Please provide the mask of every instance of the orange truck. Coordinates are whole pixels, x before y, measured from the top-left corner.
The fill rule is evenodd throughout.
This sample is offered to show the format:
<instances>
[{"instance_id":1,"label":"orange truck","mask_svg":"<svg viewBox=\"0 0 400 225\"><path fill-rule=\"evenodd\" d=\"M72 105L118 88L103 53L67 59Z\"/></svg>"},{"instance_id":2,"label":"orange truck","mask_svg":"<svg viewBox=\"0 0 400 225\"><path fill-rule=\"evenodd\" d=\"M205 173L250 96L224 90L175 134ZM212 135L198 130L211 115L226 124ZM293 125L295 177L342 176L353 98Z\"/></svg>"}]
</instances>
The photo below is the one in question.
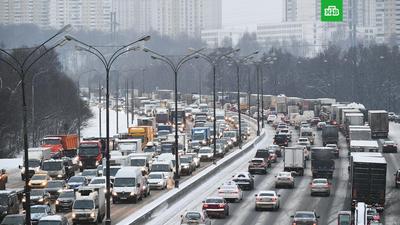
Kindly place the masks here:
<instances>
[{"instance_id":1,"label":"orange truck","mask_svg":"<svg viewBox=\"0 0 400 225\"><path fill-rule=\"evenodd\" d=\"M69 134L67 135L49 135L45 137L41 140L41 146L39 147L47 147L51 148L52 154L55 155L59 154L60 156L75 157L76 155L79 143L78 136L75 134Z\"/></svg>"},{"instance_id":2,"label":"orange truck","mask_svg":"<svg viewBox=\"0 0 400 225\"><path fill-rule=\"evenodd\" d=\"M133 137L134 138L141 139L142 141L142 148L144 148L148 142L149 142L153 141L154 137L154 130L152 126L136 126L132 127L129 127L128 132L129 136Z\"/></svg>"}]
</instances>

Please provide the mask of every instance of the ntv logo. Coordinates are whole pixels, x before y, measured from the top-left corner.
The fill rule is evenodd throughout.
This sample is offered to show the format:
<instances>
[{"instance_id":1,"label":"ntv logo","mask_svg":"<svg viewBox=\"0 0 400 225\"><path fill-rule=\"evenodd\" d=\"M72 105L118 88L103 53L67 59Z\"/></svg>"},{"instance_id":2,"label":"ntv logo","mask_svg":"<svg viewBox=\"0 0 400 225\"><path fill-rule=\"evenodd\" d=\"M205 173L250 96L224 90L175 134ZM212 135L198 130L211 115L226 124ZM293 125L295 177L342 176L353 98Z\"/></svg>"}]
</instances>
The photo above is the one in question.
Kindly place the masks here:
<instances>
[{"instance_id":1,"label":"ntv logo","mask_svg":"<svg viewBox=\"0 0 400 225\"><path fill-rule=\"evenodd\" d=\"M339 8L338 10L336 7L337 6L328 6L328 8L325 8L324 11L324 16L330 17L328 16L339 16L340 14Z\"/></svg>"},{"instance_id":2,"label":"ntv logo","mask_svg":"<svg viewBox=\"0 0 400 225\"><path fill-rule=\"evenodd\" d=\"M343 21L343 12L342 14L343 8L343 0L321 0L321 21L332 22L339 22Z\"/></svg>"}]
</instances>

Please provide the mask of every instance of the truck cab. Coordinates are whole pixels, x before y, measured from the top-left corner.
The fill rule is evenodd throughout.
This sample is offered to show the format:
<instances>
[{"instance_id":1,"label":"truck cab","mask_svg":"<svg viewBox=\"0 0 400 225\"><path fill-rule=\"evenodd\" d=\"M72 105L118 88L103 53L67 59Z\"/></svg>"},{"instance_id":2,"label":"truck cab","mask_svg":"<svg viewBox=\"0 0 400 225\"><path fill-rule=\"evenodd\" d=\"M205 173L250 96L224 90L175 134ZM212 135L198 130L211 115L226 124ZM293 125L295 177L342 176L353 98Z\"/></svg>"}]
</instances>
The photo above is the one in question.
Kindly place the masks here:
<instances>
[{"instance_id":1,"label":"truck cab","mask_svg":"<svg viewBox=\"0 0 400 225\"><path fill-rule=\"evenodd\" d=\"M41 172L46 172L51 178L56 179L67 179L72 176L74 174L72 162L68 163L68 161L61 159L53 160L55 159L49 159L51 160L46 160L42 163L41 168Z\"/></svg>"},{"instance_id":2,"label":"truck cab","mask_svg":"<svg viewBox=\"0 0 400 225\"><path fill-rule=\"evenodd\" d=\"M90 222L91 223L96 223L100 222L101 223L105 215L105 187L80 187L76 194L76 199L73 204L72 209L72 218L73 224Z\"/></svg>"},{"instance_id":3,"label":"truck cab","mask_svg":"<svg viewBox=\"0 0 400 225\"><path fill-rule=\"evenodd\" d=\"M304 137L308 138L311 144L313 145L314 143L315 134L313 132L312 128L304 127L300 129L300 137Z\"/></svg>"},{"instance_id":4,"label":"truck cab","mask_svg":"<svg viewBox=\"0 0 400 225\"><path fill-rule=\"evenodd\" d=\"M92 140L94 141L82 141L79 146L78 156L79 158L79 168L81 172L85 169L92 169L97 168L97 166L101 163L102 157L102 145L100 141Z\"/></svg>"},{"instance_id":5,"label":"truck cab","mask_svg":"<svg viewBox=\"0 0 400 225\"><path fill-rule=\"evenodd\" d=\"M123 156L126 156L132 153L141 152L142 150L142 140L138 139L118 139L117 142L117 150L122 153Z\"/></svg>"}]
</instances>

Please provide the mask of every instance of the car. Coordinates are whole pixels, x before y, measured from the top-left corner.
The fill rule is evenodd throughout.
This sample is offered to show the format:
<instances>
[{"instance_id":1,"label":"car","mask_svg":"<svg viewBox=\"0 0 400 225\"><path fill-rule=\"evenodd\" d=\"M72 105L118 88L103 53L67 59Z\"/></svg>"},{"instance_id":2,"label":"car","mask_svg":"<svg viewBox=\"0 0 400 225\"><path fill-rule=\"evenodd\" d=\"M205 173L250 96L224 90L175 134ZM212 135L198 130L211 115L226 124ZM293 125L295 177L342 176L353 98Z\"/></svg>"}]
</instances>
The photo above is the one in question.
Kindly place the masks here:
<instances>
[{"instance_id":1,"label":"car","mask_svg":"<svg viewBox=\"0 0 400 225\"><path fill-rule=\"evenodd\" d=\"M276 177L275 184L275 188L279 188L284 186L294 188L295 184L294 177L293 177L291 172L279 172L278 175L274 176Z\"/></svg>"},{"instance_id":2,"label":"car","mask_svg":"<svg viewBox=\"0 0 400 225\"><path fill-rule=\"evenodd\" d=\"M397 151L397 144L393 141L389 140L385 140L382 145L382 153L386 153L390 152L393 153L397 153L398 149Z\"/></svg>"},{"instance_id":3,"label":"car","mask_svg":"<svg viewBox=\"0 0 400 225\"><path fill-rule=\"evenodd\" d=\"M35 205L30 207L31 217L31 221L32 225L36 225L42 217L55 214L54 213L49 205Z\"/></svg>"},{"instance_id":4,"label":"car","mask_svg":"<svg viewBox=\"0 0 400 225\"><path fill-rule=\"evenodd\" d=\"M88 182L90 183L91 179L95 177L98 177L99 175L99 173L97 169L85 169L81 174L81 176L85 176L86 177Z\"/></svg>"},{"instance_id":5,"label":"car","mask_svg":"<svg viewBox=\"0 0 400 225\"><path fill-rule=\"evenodd\" d=\"M196 168L199 168L201 164L200 163L200 158L199 158L197 153L193 152L189 152L191 153L186 153L186 155L191 156L192 156L194 164L195 164Z\"/></svg>"},{"instance_id":6,"label":"car","mask_svg":"<svg viewBox=\"0 0 400 225\"><path fill-rule=\"evenodd\" d=\"M308 148L312 147L311 146L311 144L308 138L304 137L299 137L297 143L295 144L299 145L303 145L307 147Z\"/></svg>"},{"instance_id":7,"label":"car","mask_svg":"<svg viewBox=\"0 0 400 225\"><path fill-rule=\"evenodd\" d=\"M216 147L216 156L218 157L222 157L220 158L224 157L226 150L225 152L225 148L223 144L218 144L217 142Z\"/></svg>"},{"instance_id":8,"label":"car","mask_svg":"<svg viewBox=\"0 0 400 225\"><path fill-rule=\"evenodd\" d=\"M193 224L200 225L211 225L211 221L207 215L208 214L203 214L203 212L195 211L187 211L182 215L181 216L181 225L195 225Z\"/></svg>"},{"instance_id":9,"label":"car","mask_svg":"<svg viewBox=\"0 0 400 225\"><path fill-rule=\"evenodd\" d=\"M254 177L248 172L238 172L240 173L236 173L232 178L232 180L241 188L239 189L246 190L252 190L254 187Z\"/></svg>"},{"instance_id":10,"label":"car","mask_svg":"<svg viewBox=\"0 0 400 225\"><path fill-rule=\"evenodd\" d=\"M326 122L318 122L316 126L317 128L317 130L322 130L325 126L326 128L327 123L326 125Z\"/></svg>"},{"instance_id":11,"label":"car","mask_svg":"<svg viewBox=\"0 0 400 225\"><path fill-rule=\"evenodd\" d=\"M75 189L75 190L79 189L80 186L86 186L88 183L87 177L83 176L75 175L77 176L73 176L69 179L67 184L69 189Z\"/></svg>"},{"instance_id":12,"label":"car","mask_svg":"<svg viewBox=\"0 0 400 225\"><path fill-rule=\"evenodd\" d=\"M228 140L226 139L219 138L216 140L216 144L218 145L222 145L225 152L225 153L229 151L230 147L228 144Z\"/></svg>"},{"instance_id":13,"label":"car","mask_svg":"<svg viewBox=\"0 0 400 225\"><path fill-rule=\"evenodd\" d=\"M46 174L34 174L31 178L28 184L30 188L46 188L48 184L48 182L51 178Z\"/></svg>"},{"instance_id":14,"label":"car","mask_svg":"<svg viewBox=\"0 0 400 225\"><path fill-rule=\"evenodd\" d=\"M232 149L234 147L234 143L230 137L221 137L220 139L225 141L227 144L228 149Z\"/></svg>"},{"instance_id":15,"label":"car","mask_svg":"<svg viewBox=\"0 0 400 225\"><path fill-rule=\"evenodd\" d=\"M52 215L50 216L46 216L41 218L39 221L38 225L69 225L68 219L65 216L61 215Z\"/></svg>"},{"instance_id":16,"label":"car","mask_svg":"<svg viewBox=\"0 0 400 225\"><path fill-rule=\"evenodd\" d=\"M296 213L290 217L294 218L293 219L291 224L312 225L318 225L318 220L320 217L313 211L296 211Z\"/></svg>"},{"instance_id":17,"label":"car","mask_svg":"<svg viewBox=\"0 0 400 225\"><path fill-rule=\"evenodd\" d=\"M259 172L257 173L266 174L267 172L267 167L268 167L267 163L264 158L253 158L253 159L249 161L248 170L249 173L253 174Z\"/></svg>"},{"instance_id":18,"label":"car","mask_svg":"<svg viewBox=\"0 0 400 225\"><path fill-rule=\"evenodd\" d=\"M26 225L27 223L25 221L25 215L23 214L12 214L5 216L0 225Z\"/></svg>"},{"instance_id":19,"label":"car","mask_svg":"<svg viewBox=\"0 0 400 225\"><path fill-rule=\"evenodd\" d=\"M339 149L337 145L338 144L326 144L327 145L324 147L328 147L333 149L332 151L333 155L337 158L339 158Z\"/></svg>"},{"instance_id":20,"label":"car","mask_svg":"<svg viewBox=\"0 0 400 225\"><path fill-rule=\"evenodd\" d=\"M50 199L54 200L58 198L60 192L66 188L66 182L63 180L51 180L47 182L49 183L48 184L46 189L45 187L45 191L50 194Z\"/></svg>"},{"instance_id":21,"label":"car","mask_svg":"<svg viewBox=\"0 0 400 225\"><path fill-rule=\"evenodd\" d=\"M395 183L395 187L398 188L400 187L400 169L399 169L394 173Z\"/></svg>"},{"instance_id":22,"label":"car","mask_svg":"<svg viewBox=\"0 0 400 225\"><path fill-rule=\"evenodd\" d=\"M270 114L269 116L268 114L267 121L268 125L270 123L272 123L276 120L277 116L275 115Z\"/></svg>"},{"instance_id":23,"label":"car","mask_svg":"<svg viewBox=\"0 0 400 225\"><path fill-rule=\"evenodd\" d=\"M201 147L199 150L198 155L201 161L211 161L213 158L213 149L212 149L209 147Z\"/></svg>"},{"instance_id":24,"label":"car","mask_svg":"<svg viewBox=\"0 0 400 225\"><path fill-rule=\"evenodd\" d=\"M288 141L289 143L288 136L285 134L279 134L279 133L274 136L274 140L273 143L280 146L288 147Z\"/></svg>"},{"instance_id":25,"label":"car","mask_svg":"<svg viewBox=\"0 0 400 225\"><path fill-rule=\"evenodd\" d=\"M64 189L60 194L55 203L56 212L73 210L72 209L72 207L74 200L75 202L75 191L72 189Z\"/></svg>"},{"instance_id":26,"label":"car","mask_svg":"<svg viewBox=\"0 0 400 225\"><path fill-rule=\"evenodd\" d=\"M256 153L254 157L255 158L263 158L267 165L267 167L271 167L271 163L269 157L269 150L267 149L257 149Z\"/></svg>"},{"instance_id":27,"label":"car","mask_svg":"<svg viewBox=\"0 0 400 225\"><path fill-rule=\"evenodd\" d=\"M370 207L372 208L367 208L367 220L368 222L375 221L380 222L381 220L381 219L380 215L376 209L377 208Z\"/></svg>"},{"instance_id":28,"label":"car","mask_svg":"<svg viewBox=\"0 0 400 225\"><path fill-rule=\"evenodd\" d=\"M43 189L31 189L30 194L30 205L46 205L50 204L50 198L49 200L50 195ZM26 199L24 195L22 198L23 205L23 209L27 208L26 207L25 205Z\"/></svg>"},{"instance_id":29,"label":"car","mask_svg":"<svg viewBox=\"0 0 400 225\"><path fill-rule=\"evenodd\" d=\"M396 114L393 112L388 112L388 120L390 121L394 121L396 117Z\"/></svg>"},{"instance_id":30,"label":"car","mask_svg":"<svg viewBox=\"0 0 400 225\"><path fill-rule=\"evenodd\" d=\"M269 161L272 163L276 163L277 161L277 155L275 150L268 150L269 152Z\"/></svg>"},{"instance_id":31,"label":"car","mask_svg":"<svg viewBox=\"0 0 400 225\"><path fill-rule=\"evenodd\" d=\"M206 214L208 217L219 216L224 218L227 216L229 216L229 205L227 201L223 197L215 196L213 197L208 197L203 201L202 202L202 209Z\"/></svg>"},{"instance_id":32,"label":"car","mask_svg":"<svg viewBox=\"0 0 400 225\"><path fill-rule=\"evenodd\" d=\"M257 211L260 209L267 208L275 210L278 210L280 207L280 199L279 201L280 195L278 194L274 191L261 191L256 194L255 195L256 199L255 200L255 210Z\"/></svg>"},{"instance_id":33,"label":"car","mask_svg":"<svg viewBox=\"0 0 400 225\"><path fill-rule=\"evenodd\" d=\"M287 128L285 129L281 129L278 134L286 134L288 138L288 141L291 142L292 140L292 132Z\"/></svg>"},{"instance_id":34,"label":"car","mask_svg":"<svg viewBox=\"0 0 400 225\"><path fill-rule=\"evenodd\" d=\"M352 218L351 211L339 211L338 213L337 220L337 224L340 225L351 225L352 223Z\"/></svg>"},{"instance_id":35,"label":"car","mask_svg":"<svg viewBox=\"0 0 400 225\"><path fill-rule=\"evenodd\" d=\"M92 178L92 179L88 185L89 186L104 187L106 192L107 192L106 181L106 177L104 176L100 177L96 177ZM112 192L113 184L110 180L110 190L111 188L110 192L111 190Z\"/></svg>"},{"instance_id":36,"label":"car","mask_svg":"<svg viewBox=\"0 0 400 225\"><path fill-rule=\"evenodd\" d=\"M315 195L316 194L324 194L327 196L329 196L331 191L331 183L325 178L320 178L316 179L313 179L311 183L310 181L310 190L311 196Z\"/></svg>"},{"instance_id":37,"label":"car","mask_svg":"<svg viewBox=\"0 0 400 225\"><path fill-rule=\"evenodd\" d=\"M181 156L180 157L180 163L181 171L181 175L191 175L193 171L194 171L196 167L195 168L195 163L193 162L192 157L187 156L183 155Z\"/></svg>"},{"instance_id":38,"label":"car","mask_svg":"<svg viewBox=\"0 0 400 225\"><path fill-rule=\"evenodd\" d=\"M281 123L277 125L276 130L276 134L280 133L281 130L288 130L289 129L287 124L283 123Z\"/></svg>"},{"instance_id":39,"label":"car","mask_svg":"<svg viewBox=\"0 0 400 225\"><path fill-rule=\"evenodd\" d=\"M270 145L266 148L269 150L274 150L276 153L277 157L282 157L282 150L280 146L278 145Z\"/></svg>"},{"instance_id":40,"label":"car","mask_svg":"<svg viewBox=\"0 0 400 225\"><path fill-rule=\"evenodd\" d=\"M227 200L232 201L241 201L243 198L243 193L239 186L233 181L228 181L224 183L219 187L218 188L218 196L222 197Z\"/></svg>"},{"instance_id":41,"label":"car","mask_svg":"<svg viewBox=\"0 0 400 225\"><path fill-rule=\"evenodd\" d=\"M315 117L311 119L310 122L312 126L314 126L318 124L318 123L322 121L321 120L319 117Z\"/></svg>"},{"instance_id":42,"label":"car","mask_svg":"<svg viewBox=\"0 0 400 225\"><path fill-rule=\"evenodd\" d=\"M167 178L166 178L164 173L162 172L150 172L150 174L148 176L148 181L150 189L160 189L162 190L166 188L167 186Z\"/></svg>"}]
</instances>

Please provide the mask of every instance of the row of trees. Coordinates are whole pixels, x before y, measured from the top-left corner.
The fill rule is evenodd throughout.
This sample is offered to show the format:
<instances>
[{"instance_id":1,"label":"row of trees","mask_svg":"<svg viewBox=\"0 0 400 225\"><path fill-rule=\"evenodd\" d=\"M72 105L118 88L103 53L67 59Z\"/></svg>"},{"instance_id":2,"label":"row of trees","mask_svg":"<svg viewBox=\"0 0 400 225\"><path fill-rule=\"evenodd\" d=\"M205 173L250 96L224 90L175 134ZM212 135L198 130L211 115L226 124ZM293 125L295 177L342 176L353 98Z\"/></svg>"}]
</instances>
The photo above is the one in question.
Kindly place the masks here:
<instances>
[{"instance_id":1,"label":"row of trees","mask_svg":"<svg viewBox=\"0 0 400 225\"><path fill-rule=\"evenodd\" d=\"M28 126L30 146L38 145L38 140L45 135L52 134L57 134L76 133L79 114L84 122L92 115L86 103L82 101L78 94L76 83L62 72L62 66L58 60L58 56L55 51L51 51L39 61L35 65L25 79L25 90L28 109ZM0 64L0 76L1 80L0 87L0 149L0 157L9 157L13 156L21 151L23 147L22 126L22 115L21 80L17 73L11 69L11 67L2 62ZM17 59L24 59L32 49L24 48L20 48L9 52ZM6 59L5 53L0 56L1 58Z\"/></svg>"}]
</instances>

